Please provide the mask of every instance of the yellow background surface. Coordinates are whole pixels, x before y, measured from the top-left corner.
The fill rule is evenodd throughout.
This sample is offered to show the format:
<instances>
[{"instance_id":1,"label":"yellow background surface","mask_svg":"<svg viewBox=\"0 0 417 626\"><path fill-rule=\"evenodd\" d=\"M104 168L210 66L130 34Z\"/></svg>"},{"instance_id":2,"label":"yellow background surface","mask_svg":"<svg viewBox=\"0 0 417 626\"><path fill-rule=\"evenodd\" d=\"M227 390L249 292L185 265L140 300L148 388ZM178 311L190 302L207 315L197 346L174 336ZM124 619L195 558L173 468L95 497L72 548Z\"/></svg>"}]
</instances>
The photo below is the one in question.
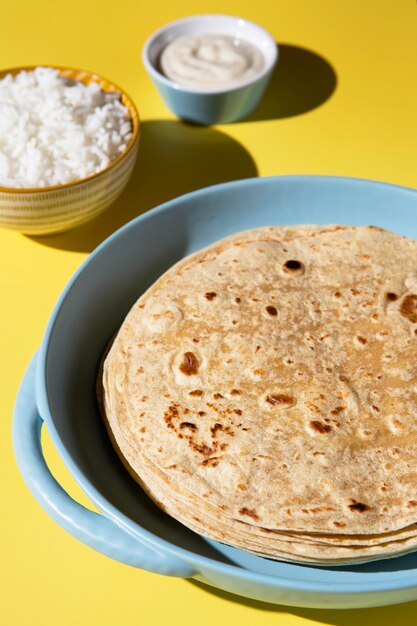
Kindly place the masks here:
<instances>
[{"instance_id":1,"label":"yellow background surface","mask_svg":"<svg viewBox=\"0 0 417 626\"><path fill-rule=\"evenodd\" d=\"M77 542L47 517L27 490L15 466L11 443L11 418L13 402L26 365L39 344L51 309L69 277L91 250L111 232L136 215L176 195L206 185L242 177L295 173L316 173L355 176L417 187L416 156L417 130L416 124L417 10L415 0L252 0L200 2L186 0L142 2L138 0L35 0L2 0L0 15L0 68L32 64L58 64L94 70L124 87L135 100L143 120L140 153L132 181L119 200L103 216L77 230L58 236L34 239L7 230L0 230L1 374L0 412L1 516L0 624L6 626L154 626L164 624L187 626L238 623L244 626L327 624L389 625L417 623L417 602L395 607L352 611L321 611L265 605L210 591L187 581L158 576L118 564ZM199 12L239 14L266 26L282 46L282 59L262 106L248 121L215 128L196 128L179 123L164 106L142 66L140 56L143 41L154 29L173 19ZM65 470L44 433L44 443L51 466L63 485L82 502L87 502Z\"/></svg>"}]
</instances>

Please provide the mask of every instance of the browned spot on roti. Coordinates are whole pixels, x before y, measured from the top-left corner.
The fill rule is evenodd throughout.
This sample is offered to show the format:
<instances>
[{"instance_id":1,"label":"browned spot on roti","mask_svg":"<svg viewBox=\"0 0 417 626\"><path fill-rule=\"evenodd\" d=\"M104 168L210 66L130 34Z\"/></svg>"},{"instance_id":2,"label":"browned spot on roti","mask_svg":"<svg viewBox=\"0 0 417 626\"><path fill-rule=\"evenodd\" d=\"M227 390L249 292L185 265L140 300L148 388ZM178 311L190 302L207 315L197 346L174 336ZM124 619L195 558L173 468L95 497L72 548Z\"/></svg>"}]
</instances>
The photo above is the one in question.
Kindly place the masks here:
<instances>
[{"instance_id":1,"label":"browned spot on roti","mask_svg":"<svg viewBox=\"0 0 417 626\"><path fill-rule=\"evenodd\" d=\"M259 517L254 509L250 509L246 507L241 507L243 508L239 509L239 513L242 515L246 515L246 516L250 517L256 521L259 520Z\"/></svg>"},{"instance_id":2,"label":"browned spot on roti","mask_svg":"<svg viewBox=\"0 0 417 626\"><path fill-rule=\"evenodd\" d=\"M360 513L371 510L370 509L370 507L366 504L357 501L353 499L351 500L352 504L348 505L348 508L352 511L360 512Z\"/></svg>"},{"instance_id":3,"label":"browned spot on roti","mask_svg":"<svg viewBox=\"0 0 417 626\"><path fill-rule=\"evenodd\" d=\"M295 398L289 394L283 393L278 394L268 394L265 399L268 403L272 405L285 406L293 406L296 402Z\"/></svg>"},{"instance_id":4,"label":"browned spot on roti","mask_svg":"<svg viewBox=\"0 0 417 626\"><path fill-rule=\"evenodd\" d=\"M223 395L219 393L216 393L212 396L216 399L221 399L225 397Z\"/></svg>"},{"instance_id":5,"label":"browned spot on roti","mask_svg":"<svg viewBox=\"0 0 417 626\"><path fill-rule=\"evenodd\" d=\"M322 422L314 420L315 421L310 421L310 425L312 429L320 433L321 434L328 433L332 430L331 426L327 424L323 424Z\"/></svg>"},{"instance_id":6,"label":"browned spot on roti","mask_svg":"<svg viewBox=\"0 0 417 626\"><path fill-rule=\"evenodd\" d=\"M198 371L199 366L199 362L196 356L191 352L185 352L184 355L184 359L179 368L183 373L189 376L192 375L196 375Z\"/></svg>"},{"instance_id":7,"label":"browned spot on roti","mask_svg":"<svg viewBox=\"0 0 417 626\"><path fill-rule=\"evenodd\" d=\"M299 271L303 268L303 264L300 261L291 259L291 260L286 261L283 266L285 272L286 271L292 272Z\"/></svg>"},{"instance_id":8,"label":"browned spot on roti","mask_svg":"<svg viewBox=\"0 0 417 626\"><path fill-rule=\"evenodd\" d=\"M205 295L206 299L210 301L211 301L217 296L216 292L206 292Z\"/></svg>"},{"instance_id":9,"label":"browned spot on roti","mask_svg":"<svg viewBox=\"0 0 417 626\"><path fill-rule=\"evenodd\" d=\"M393 292L386 292L385 295L387 299L387 300L392 301L396 301L398 299L398 295Z\"/></svg>"},{"instance_id":10,"label":"browned spot on roti","mask_svg":"<svg viewBox=\"0 0 417 626\"><path fill-rule=\"evenodd\" d=\"M409 501L408 502L407 507L410 508L417 507L417 501L415 500L411 500Z\"/></svg>"},{"instance_id":11,"label":"browned spot on roti","mask_svg":"<svg viewBox=\"0 0 417 626\"><path fill-rule=\"evenodd\" d=\"M366 344L368 340L364 337L360 335L358 335L357 338L358 342L359 342L364 345L365 344Z\"/></svg>"},{"instance_id":12,"label":"browned spot on roti","mask_svg":"<svg viewBox=\"0 0 417 626\"><path fill-rule=\"evenodd\" d=\"M210 428L211 434L212 432L213 437L215 437L217 433L217 431L222 431L223 429L223 425L220 423L216 423Z\"/></svg>"},{"instance_id":13,"label":"browned spot on roti","mask_svg":"<svg viewBox=\"0 0 417 626\"><path fill-rule=\"evenodd\" d=\"M193 431L195 431L197 430L197 426L193 423L189 422L181 422L180 425L179 425L181 429L187 428Z\"/></svg>"},{"instance_id":14,"label":"browned spot on roti","mask_svg":"<svg viewBox=\"0 0 417 626\"><path fill-rule=\"evenodd\" d=\"M240 395L242 392L240 390L236 389L233 389L229 392L233 395Z\"/></svg>"},{"instance_id":15,"label":"browned spot on roti","mask_svg":"<svg viewBox=\"0 0 417 626\"><path fill-rule=\"evenodd\" d=\"M305 405L310 409L310 411L319 415L323 416L323 412L322 411L317 405L309 401L304 401ZM325 421L329 421L329 419L325 417Z\"/></svg>"},{"instance_id":16,"label":"browned spot on roti","mask_svg":"<svg viewBox=\"0 0 417 626\"><path fill-rule=\"evenodd\" d=\"M266 308L267 313L272 316L277 316L277 310L274 306L268 305Z\"/></svg>"},{"instance_id":17,"label":"browned spot on roti","mask_svg":"<svg viewBox=\"0 0 417 626\"><path fill-rule=\"evenodd\" d=\"M217 466L219 462L223 457L211 457L207 459L205 459L202 463L202 465L208 467L215 467Z\"/></svg>"},{"instance_id":18,"label":"browned spot on roti","mask_svg":"<svg viewBox=\"0 0 417 626\"><path fill-rule=\"evenodd\" d=\"M334 521L333 524L337 527L341 528L346 526L347 525L343 522Z\"/></svg>"},{"instance_id":19,"label":"browned spot on roti","mask_svg":"<svg viewBox=\"0 0 417 626\"><path fill-rule=\"evenodd\" d=\"M164 419L166 424L168 428L173 429L175 428L173 421L179 419L179 415L177 406L175 405L170 405L167 410L164 414Z\"/></svg>"},{"instance_id":20,"label":"browned spot on roti","mask_svg":"<svg viewBox=\"0 0 417 626\"><path fill-rule=\"evenodd\" d=\"M344 409L346 407L342 406L338 406L331 410L331 414L336 416L337 415L341 413Z\"/></svg>"},{"instance_id":21,"label":"browned spot on roti","mask_svg":"<svg viewBox=\"0 0 417 626\"><path fill-rule=\"evenodd\" d=\"M212 448L205 444L200 444L196 443L192 439L189 443L191 448L197 452L204 455L205 456L209 456L215 452L215 448Z\"/></svg>"},{"instance_id":22,"label":"browned spot on roti","mask_svg":"<svg viewBox=\"0 0 417 626\"><path fill-rule=\"evenodd\" d=\"M204 393L202 392L204 391L197 389L189 392L189 395L194 396L200 396Z\"/></svg>"},{"instance_id":23,"label":"browned spot on roti","mask_svg":"<svg viewBox=\"0 0 417 626\"><path fill-rule=\"evenodd\" d=\"M417 295L413 294L408 294L403 300L400 307L400 312L402 316L406 318L413 323L417 323Z\"/></svg>"}]
</instances>

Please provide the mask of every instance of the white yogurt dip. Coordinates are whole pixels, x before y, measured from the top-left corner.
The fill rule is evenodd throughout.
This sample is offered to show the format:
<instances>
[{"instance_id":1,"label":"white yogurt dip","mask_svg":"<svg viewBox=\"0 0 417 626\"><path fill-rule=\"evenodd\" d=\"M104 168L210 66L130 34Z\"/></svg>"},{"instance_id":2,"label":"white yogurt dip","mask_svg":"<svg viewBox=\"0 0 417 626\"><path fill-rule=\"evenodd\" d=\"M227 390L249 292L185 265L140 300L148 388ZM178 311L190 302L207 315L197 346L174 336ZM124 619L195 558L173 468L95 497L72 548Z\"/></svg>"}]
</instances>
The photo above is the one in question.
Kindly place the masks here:
<instances>
[{"instance_id":1,"label":"white yogurt dip","mask_svg":"<svg viewBox=\"0 0 417 626\"><path fill-rule=\"evenodd\" d=\"M255 46L247 41L233 36L217 34L196 34L182 36L177 38L165 47L160 56L160 68L165 76L178 84L198 88L226 88L245 81L257 75L263 68L265 64L265 59L261 51Z\"/></svg>"}]
</instances>

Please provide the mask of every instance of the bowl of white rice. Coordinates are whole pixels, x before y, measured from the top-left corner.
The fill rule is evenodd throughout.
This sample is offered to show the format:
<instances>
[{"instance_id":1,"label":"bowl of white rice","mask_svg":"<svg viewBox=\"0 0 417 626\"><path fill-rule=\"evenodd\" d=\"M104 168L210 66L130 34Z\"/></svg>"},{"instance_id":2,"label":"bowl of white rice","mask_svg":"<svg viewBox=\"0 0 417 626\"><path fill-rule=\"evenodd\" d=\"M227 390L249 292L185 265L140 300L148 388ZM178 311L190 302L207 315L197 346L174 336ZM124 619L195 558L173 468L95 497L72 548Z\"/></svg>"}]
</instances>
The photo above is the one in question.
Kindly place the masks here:
<instances>
[{"instance_id":1,"label":"bowl of white rice","mask_svg":"<svg viewBox=\"0 0 417 626\"><path fill-rule=\"evenodd\" d=\"M106 79L88 71L52 66L30 66L0 71L0 226L14 229L27 234L40 235L63 231L77 226L95 217L109 206L123 190L132 172L137 154L139 135L139 117L134 103L124 91Z\"/></svg>"}]
</instances>

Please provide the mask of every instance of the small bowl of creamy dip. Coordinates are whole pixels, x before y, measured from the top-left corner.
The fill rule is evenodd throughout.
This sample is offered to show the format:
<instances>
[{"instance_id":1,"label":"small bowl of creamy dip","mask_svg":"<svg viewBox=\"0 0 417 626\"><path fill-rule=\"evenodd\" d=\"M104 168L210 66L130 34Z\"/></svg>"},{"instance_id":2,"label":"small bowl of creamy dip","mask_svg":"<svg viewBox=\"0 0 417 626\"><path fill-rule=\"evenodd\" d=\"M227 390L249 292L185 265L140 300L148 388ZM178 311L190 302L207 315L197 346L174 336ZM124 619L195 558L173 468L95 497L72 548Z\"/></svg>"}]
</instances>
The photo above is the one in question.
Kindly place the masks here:
<instances>
[{"instance_id":1,"label":"small bowl of creamy dip","mask_svg":"<svg viewBox=\"0 0 417 626\"><path fill-rule=\"evenodd\" d=\"M142 56L144 65L167 106L180 118L206 125L233 122L246 117L255 109L261 99L278 58L278 47L273 37L261 26L242 18L225 15L196 15L169 23L152 34L145 43Z\"/></svg>"}]
</instances>

